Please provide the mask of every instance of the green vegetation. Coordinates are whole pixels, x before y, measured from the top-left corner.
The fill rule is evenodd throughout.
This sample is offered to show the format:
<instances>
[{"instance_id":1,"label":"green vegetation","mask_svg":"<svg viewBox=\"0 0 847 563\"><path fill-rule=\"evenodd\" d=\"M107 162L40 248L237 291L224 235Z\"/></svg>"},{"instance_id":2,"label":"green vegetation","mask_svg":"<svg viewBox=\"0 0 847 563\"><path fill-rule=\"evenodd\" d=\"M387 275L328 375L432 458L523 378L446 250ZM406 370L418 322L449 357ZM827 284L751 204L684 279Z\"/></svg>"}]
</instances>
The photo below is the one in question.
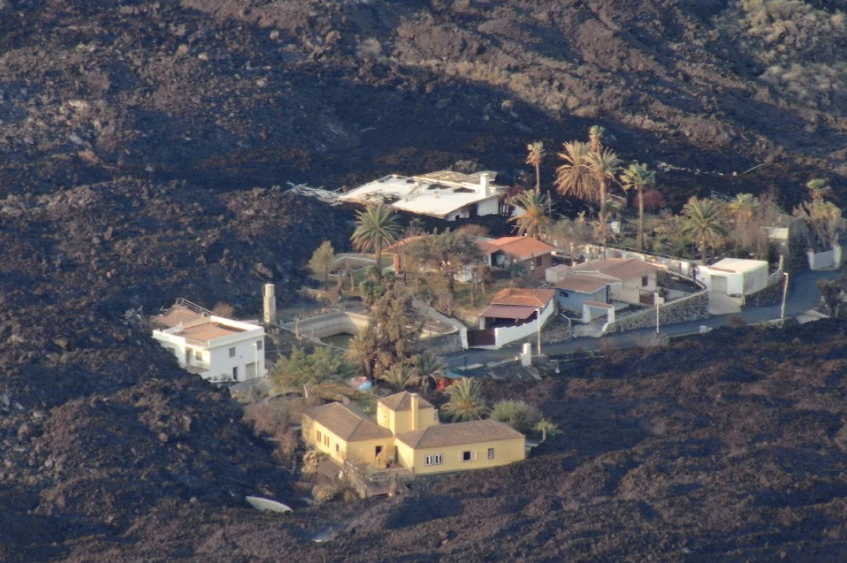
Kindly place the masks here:
<instances>
[{"instance_id":1,"label":"green vegetation","mask_svg":"<svg viewBox=\"0 0 847 563\"><path fill-rule=\"evenodd\" d=\"M693 196L684 207L683 212L684 222L680 233L692 236L697 242L700 249L702 262L706 264L708 249L719 247L727 233L724 223L725 217L724 211L719 202L711 199L699 199Z\"/></svg>"},{"instance_id":2,"label":"green vegetation","mask_svg":"<svg viewBox=\"0 0 847 563\"><path fill-rule=\"evenodd\" d=\"M400 233L400 227L392 209L382 204L370 206L357 214L357 225L351 239L355 248L360 251L375 252L377 268L381 266L381 260L382 250L385 245L389 245L396 241Z\"/></svg>"},{"instance_id":3,"label":"green vegetation","mask_svg":"<svg viewBox=\"0 0 847 563\"><path fill-rule=\"evenodd\" d=\"M505 400L496 404L491 411L490 418L507 424L516 430L526 435L533 431L542 419L542 413L536 408L522 401L516 400Z\"/></svg>"},{"instance_id":4,"label":"green vegetation","mask_svg":"<svg viewBox=\"0 0 847 563\"><path fill-rule=\"evenodd\" d=\"M525 191L512 198L511 203L514 205L523 209L524 213L518 216L512 217L509 220L517 223L518 229L518 234L538 238L540 238L547 233L551 220L548 214L550 210L551 205L548 194L542 194L532 191Z\"/></svg>"},{"instance_id":5,"label":"green vegetation","mask_svg":"<svg viewBox=\"0 0 847 563\"><path fill-rule=\"evenodd\" d=\"M272 376L275 383L283 389L294 390L304 389L307 396L309 388L324 382L337 382L345 380L355 373L355 366L347 362L342 355L327 347L319 346L312 353L300 348L295 348L289 357L282 357Z\"/></svg>"},{"instance_id":6,"label":"green vegetation","mask_svg":"<svg viewBox=\"0 0 847 563\"><path fill-rule=\"evenodd\" d=\"M648 186L655 185L655 172L649 170L648 165L635 162L625 169L621 176L621 184L624 191L628 191L632 189L636 190L638 205L638 225L637 240L639 249L645 249L644 234L644 193Z\"/></svg>"},{"instance_id":7,"label":"green vegetation","mask_svg":"<svg viewBox=\"0 0 847 563\"><path fill-rule=\"evenodd\" d=\"M330 274L333 270L336 259L335 251L330 241L324 241L313 254L308 264L309 268L315 277L324 282L324 290L327 291Z\"/></svg>"},{"instance_id":8,"label":"green vegetation","mask_svg":"<svg viewBox=\"0 0 847 563\"><path fill-rule=\"evenodd\" d=\"M526 163L534 167L536 180L535 191L536 194L540 194L541 190L540 169L541 163L545 154L543 142L537 141L527 145L528 155L527 153Z\"/></svg>"},{"instance_id":9,"label":"green vegetation","mask_svg":"<svg viewBox=\"0 0 847 563\"><path fill-rule=\"evenodd\" d=\"M483 418L489 411L488 407L482 393L480 381L476 379L466 378L461 378L446 390L450 398L448 402L441 407L442 412L454 421L464 421L475 420Z\"/></svg>"}]
</instances>

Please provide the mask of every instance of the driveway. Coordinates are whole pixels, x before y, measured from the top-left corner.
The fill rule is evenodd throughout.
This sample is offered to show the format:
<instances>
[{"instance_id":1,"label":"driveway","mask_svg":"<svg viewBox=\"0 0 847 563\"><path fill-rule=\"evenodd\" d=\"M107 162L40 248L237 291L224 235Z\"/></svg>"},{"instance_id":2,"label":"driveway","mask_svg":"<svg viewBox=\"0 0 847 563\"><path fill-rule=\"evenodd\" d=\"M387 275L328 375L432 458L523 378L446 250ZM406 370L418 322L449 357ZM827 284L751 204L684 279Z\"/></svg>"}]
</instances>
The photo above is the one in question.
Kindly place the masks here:
<instances>
[{"instance_id":1,"label":"driveway","mask_svg":"<svg viewBox=\"0 0 847 563\"><path fill-rule=\"evenodd\" d=\"M844 270L826 270L817 272L807 271L791 277L790 286L787 298L785 316L793 317L803 314L818 304L820 300L817 281L837 278ZM699 332L702 325L711 329L729 325L728 318L732 316L741 316L747 324L752 324L779 319L781 314L781 304L763 307L746 307L734 315L715 315L707 319L670 325L660 326L661 333L671 336L677 336ZM519 346L511 346L496 350L483 350L473 349L448 355L445 358L449 367L454 369L469 365L494 363L515 358L519 353ZM551 356L559 355L586 349L597 349L597 338L583 337L564 342L542 346L542 353ZM649 328L609 335L603 338L613 341L617 347L634 346L646 336L655 333L655 328Z\"/></svg>"}]
</instances>

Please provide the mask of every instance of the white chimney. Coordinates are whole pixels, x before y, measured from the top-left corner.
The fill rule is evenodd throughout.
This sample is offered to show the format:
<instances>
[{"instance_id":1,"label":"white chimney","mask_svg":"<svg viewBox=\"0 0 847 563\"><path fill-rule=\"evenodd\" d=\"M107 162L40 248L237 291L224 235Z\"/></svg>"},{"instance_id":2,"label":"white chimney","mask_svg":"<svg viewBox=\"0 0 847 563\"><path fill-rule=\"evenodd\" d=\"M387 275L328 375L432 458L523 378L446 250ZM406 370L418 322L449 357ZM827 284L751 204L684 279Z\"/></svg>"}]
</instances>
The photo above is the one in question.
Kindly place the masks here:
<instances>
[{"instance_id":1,"label":"white chimney","mask_svg":"<svg viewBox=\"0 0 847 563\"><path fill-rule=\"evenodd\" d=\"M480 181L479 185L478 194L486 197L491 195L490 190L490 179L489 174L484 172L480 174Z\"/></svg>"},{"instance_id":2,"label":"white chimney","mask_svg":"<svg viewBox=\"0 0 847 563\"><path fill-rule=\"evenodd\" d=\"M263 299L263 320L264 324L272 324L276 322L277 312L275 294L275 286L272 284L265 284L262 289Z\"/></svg>"},{"instance_id":3,"label":"white chimney","mask_svg":"<svg viewBox=\"0 0 847 563\"><path fill-rule=\"evenodd\" d=\"M411 424L411 430L413 431L417 429L418 422L419 400L419 396L415 393L410 394L411 402L411 415L412 419Z\"/></svg>"}]
</instances>

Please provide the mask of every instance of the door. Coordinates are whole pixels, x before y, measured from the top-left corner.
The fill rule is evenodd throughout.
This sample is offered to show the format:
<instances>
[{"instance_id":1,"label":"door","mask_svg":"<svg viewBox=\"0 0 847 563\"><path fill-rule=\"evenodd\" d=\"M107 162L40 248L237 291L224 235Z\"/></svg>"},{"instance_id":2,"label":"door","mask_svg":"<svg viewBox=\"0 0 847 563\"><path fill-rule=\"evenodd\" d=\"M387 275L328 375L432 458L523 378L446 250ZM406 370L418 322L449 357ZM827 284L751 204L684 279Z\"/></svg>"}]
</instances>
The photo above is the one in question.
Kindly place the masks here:
<instances>
[{"instance_id":1,"label":"door","mask_svg":"<svg viewBox=\"0 0 847 563\"><path fill-rule=\"evenodd\" d=\"M256 377L256 364L257 363L254 362L246 364L246 375L247 379L252 379Z\"/></svg>"},{"instance_id":2,"label":"door","mask_svg":"<svg viewBox=\"0 0 847 563\"><path fill-rule=\"evenodd\" d=\"M727 287L728 289L727 281L727 277L723 276L718 276L712 275L711 282L712 280L712 285L711 289L718 292L727 293Z\"/></svg>"}]
</instances>

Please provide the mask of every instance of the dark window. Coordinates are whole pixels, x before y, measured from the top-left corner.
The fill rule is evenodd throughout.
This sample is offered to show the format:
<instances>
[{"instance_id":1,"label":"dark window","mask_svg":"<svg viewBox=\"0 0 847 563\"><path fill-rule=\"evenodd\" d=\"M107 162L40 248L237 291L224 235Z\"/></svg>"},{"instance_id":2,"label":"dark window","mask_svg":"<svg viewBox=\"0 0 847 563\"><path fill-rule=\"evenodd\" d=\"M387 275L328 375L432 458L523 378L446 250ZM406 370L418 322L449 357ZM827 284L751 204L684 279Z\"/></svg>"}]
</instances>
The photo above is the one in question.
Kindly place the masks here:
<instances>
[{"instance_id":1,"label":"dark window","mask_svg":"<svg viewBox=\"0 0 847 563\"><path fill-rule=\"evenodd\" d=\"M232 375L233 379L237 379L238 375L238 367L233 367L232 370Z\"/></svg>"},{"instance_id":2,"label":"dark window","mask_svg":"<svg viewBox=\"0 0 847 563\"><path fill-rule=\"evenodd\" d=\"M230 349L229 347L229 357L231 358L235 357L236 353L236 349L235 347L231 347Z\"/></svg>"},{"instance_id":3,"label":"dark window","mask_svg":"<svg viewBox=\"0 0 847 563\"><path fill-rule=\"evenodd\" d=\"M488 448L488 459L490 460L495 458L495 452L494 448Z\"/></svg>"},{"instance_id":4,"label":"dark window","mask_svg":"<svg viewBox=\"0 0 847 563\"><path fill-rule=\"evenodd\" d=\"M462 461L472 461L474 460L476 456L474 451L466 451L462 453Z\"/></svg>"},{"instance_id":5,"label":"dark window","mask_svg":"<svg viewBox=\"0 0 847 563\"><path fill-rule=\"evenodd\" d=\"M643 286L647 286L649 283L649 277L647 276L643 276L641 281L641 285Z\"/></svg>"},{"instance_id":6,"label":"dark window","mask_svg":"<svg viewBox=\"0 0 847 563\"><path fill-rule=\"evenodd\" d=\"M534 265L538 267L540 267L542 264L542 256L538 256L534 258Z\"/></svg>"},{"instance_id":7,"label":"dark window","mask_svg":"<svg viewBox=\"0 0 847 563\"><path fill-rule=\"evenodd\" d=\"M256 347L257 351L259 351L263 350L263 341L261 340L256 342Z\"/></svg>"}]
</instances>

